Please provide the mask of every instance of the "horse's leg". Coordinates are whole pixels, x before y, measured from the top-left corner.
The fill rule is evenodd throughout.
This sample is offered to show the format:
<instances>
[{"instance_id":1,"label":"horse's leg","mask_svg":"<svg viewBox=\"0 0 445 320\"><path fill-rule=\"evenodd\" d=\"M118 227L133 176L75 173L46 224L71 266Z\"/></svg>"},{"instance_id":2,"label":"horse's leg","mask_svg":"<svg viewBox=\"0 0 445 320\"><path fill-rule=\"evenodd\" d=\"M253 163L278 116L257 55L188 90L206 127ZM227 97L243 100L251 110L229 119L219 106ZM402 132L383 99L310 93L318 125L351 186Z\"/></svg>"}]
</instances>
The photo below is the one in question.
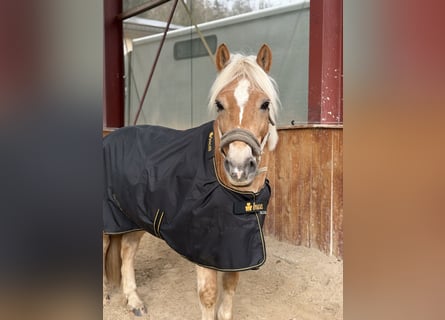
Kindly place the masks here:
<instances>
[{"instance_id":1,"label":"horse's leg","mask_svg":"<svg viewBox=\"0 0 445 320\"><path fill-rule=\"evenodd\" d=\"M233 297L235 293L239 280L239 272L224 272L222 279L223 290L220 305L218 309L218 320L232 320L232 305Z\"/></svg>"},{"instance_id":2,"label":"horse's leg","mask_svg":"<svg viewBox=\"0 0 445 320\"><path fill-rule=\"evenodd\" d=\"M134 268L134 259L140 240L143 235L144 231L135 231L137 232L132 232L122 235L121 250L122 265L121 269L122 279L122 286L124 294L127 300L128 307L132 310L135 315L140 316L144 313L148 313L143 303L139 297L136 290L136 286Z\"/></svg>"},{"instance_id":3,"label":"horse's leg","mask_svg":"<svg viewBox=\"0 0 445 320\"><path fill-rule=\"evenodd\" d=\"M105 266L106 266L106 258L108 249L110 242L110 236L105 234L103 234L103 303L107 303L109 301L110 297L108 290L108 283Z\"/></svg>"},{"instance_id":4,"label":"horse's leg","mask_svg":"<svg viewBox=\"0 0 445 320\"><path fill-rule=\"evenodd\" d=\"M200 266L196 266L197 274L197 282L199 301L202 314L202 320L215 320L215 310L217 298L217 272L214 270L206 268Z\"/></svg>"}]
</instances>

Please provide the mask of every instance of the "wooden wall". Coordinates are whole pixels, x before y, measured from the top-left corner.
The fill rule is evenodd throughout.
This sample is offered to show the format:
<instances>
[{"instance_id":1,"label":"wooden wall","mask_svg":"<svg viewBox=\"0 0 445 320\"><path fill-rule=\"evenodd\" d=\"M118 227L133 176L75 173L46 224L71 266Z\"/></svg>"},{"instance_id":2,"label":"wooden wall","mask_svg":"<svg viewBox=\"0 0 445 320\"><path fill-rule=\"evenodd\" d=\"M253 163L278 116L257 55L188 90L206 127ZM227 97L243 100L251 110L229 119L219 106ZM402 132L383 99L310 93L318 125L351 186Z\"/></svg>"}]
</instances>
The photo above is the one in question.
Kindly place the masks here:
<instances>
[{"instance_id":1,"label":"wooden wall","mask_svg":"<svg viewBox=\"0 0 445 320\"><path fill-rule=\"evenodd\" d=\"M272 188L272 198L268 208L268 214L264 228L266 234L273 236L279 240L293 244L316 248L329 255L333 255L341 259L343 258L343 186L343 159L342 126L333 126L308 125L300 127L283 128L279 130L279 141L274 158L269 167L269 178Z\"/></svg>"}]
</instances>

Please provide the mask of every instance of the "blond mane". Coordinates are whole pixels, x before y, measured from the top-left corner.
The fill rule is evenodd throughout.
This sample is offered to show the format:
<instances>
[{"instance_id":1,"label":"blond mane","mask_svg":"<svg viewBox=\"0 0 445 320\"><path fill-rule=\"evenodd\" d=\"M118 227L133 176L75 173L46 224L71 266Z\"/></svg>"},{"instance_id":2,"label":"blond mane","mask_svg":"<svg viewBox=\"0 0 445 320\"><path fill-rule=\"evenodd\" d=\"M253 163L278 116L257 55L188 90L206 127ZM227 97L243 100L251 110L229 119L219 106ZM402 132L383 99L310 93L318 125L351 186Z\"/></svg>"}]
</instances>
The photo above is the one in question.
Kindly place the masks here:
<instances>
[{"instance_id":1,"label":"blond mane","mask_svg":"<svg viewBox=\"0 0 445 320\"><path fill-rule=\"evenodd\" d=\"M269 109L270 117L275 124L278 116L277 115L280 105L280 101L278 95L278 89L275 80L268 75L256 62L256 56L246 56L239 54L231 54L229 62L221 71L218 75L210 90L208 107L211 111L215 110L215 101L218 94L234 80L245 78L251 83L254 88L262 91L267 95L270 100ZM278 142L278 136L276 126L269 124L269 131L270 135L268 143L269 150L273 150Z\"/></svg>"}]
</instances>

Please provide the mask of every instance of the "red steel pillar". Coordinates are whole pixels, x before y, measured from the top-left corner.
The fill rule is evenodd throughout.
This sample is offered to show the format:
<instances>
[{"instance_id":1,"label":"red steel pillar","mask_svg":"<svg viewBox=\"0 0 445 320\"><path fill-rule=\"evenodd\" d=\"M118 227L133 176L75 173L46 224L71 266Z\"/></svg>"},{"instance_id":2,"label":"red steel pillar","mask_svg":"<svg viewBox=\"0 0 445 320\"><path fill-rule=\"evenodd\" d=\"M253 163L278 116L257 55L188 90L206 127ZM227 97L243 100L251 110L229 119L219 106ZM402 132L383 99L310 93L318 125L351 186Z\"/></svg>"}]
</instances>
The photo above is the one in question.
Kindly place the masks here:
<instances>
[{"instance_id":1,"label":"red steel pillar","mask_svg":"<svg viewBox=\"0 0 445 320\"><path fill-rule=\"evenodd\" d=\"M310 30L309 61L309 83L308 106L308 123L339 124L343 123L343 42L343 0L312 0L310 4Z\"/></svg>"},{"instance_id":2,"label":"red steel pillar","mask_svg":"<svg viewBox=\"0 0 445 320\"><path fill-rule=\"evenodd\" d=\"M124 124L124 68L123 45L123 36L122 21L116 17L122 13L122 0L104 0L104 89L103 125L103 127L122 127Z\"/></svg>"}]
</instances>

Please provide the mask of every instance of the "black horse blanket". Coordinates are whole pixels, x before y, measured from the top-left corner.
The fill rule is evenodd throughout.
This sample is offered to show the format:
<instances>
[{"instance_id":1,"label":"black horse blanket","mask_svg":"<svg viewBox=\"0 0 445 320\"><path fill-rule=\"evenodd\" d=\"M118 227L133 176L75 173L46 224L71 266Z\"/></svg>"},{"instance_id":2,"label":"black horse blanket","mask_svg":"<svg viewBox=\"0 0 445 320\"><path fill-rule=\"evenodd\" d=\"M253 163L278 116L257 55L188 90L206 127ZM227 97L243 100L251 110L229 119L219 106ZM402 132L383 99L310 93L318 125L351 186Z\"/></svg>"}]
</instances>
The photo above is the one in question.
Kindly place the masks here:
<instances>
[{"instance_id":1,"label":"black horse blanket","mask_svg":"<svg viewBox=\"0 0 445 320\"><path fill-rule=\"evenodd\" d=\"M223 271L239 271L258 268L265 262L266 257L265 246L262 228L271 192L268 181L259 193L247 193L238 192L222 184L216 175L214 159L213 121L198 127L182 131L163 127L146 125L122 128L105 137L103 143L104 169L104 191L103 210L104 232L108 234L116 234L139 230L144 230L166 241L168 245L181 255L193 262L203 266Z\"/></svg>"}]
</instances>

